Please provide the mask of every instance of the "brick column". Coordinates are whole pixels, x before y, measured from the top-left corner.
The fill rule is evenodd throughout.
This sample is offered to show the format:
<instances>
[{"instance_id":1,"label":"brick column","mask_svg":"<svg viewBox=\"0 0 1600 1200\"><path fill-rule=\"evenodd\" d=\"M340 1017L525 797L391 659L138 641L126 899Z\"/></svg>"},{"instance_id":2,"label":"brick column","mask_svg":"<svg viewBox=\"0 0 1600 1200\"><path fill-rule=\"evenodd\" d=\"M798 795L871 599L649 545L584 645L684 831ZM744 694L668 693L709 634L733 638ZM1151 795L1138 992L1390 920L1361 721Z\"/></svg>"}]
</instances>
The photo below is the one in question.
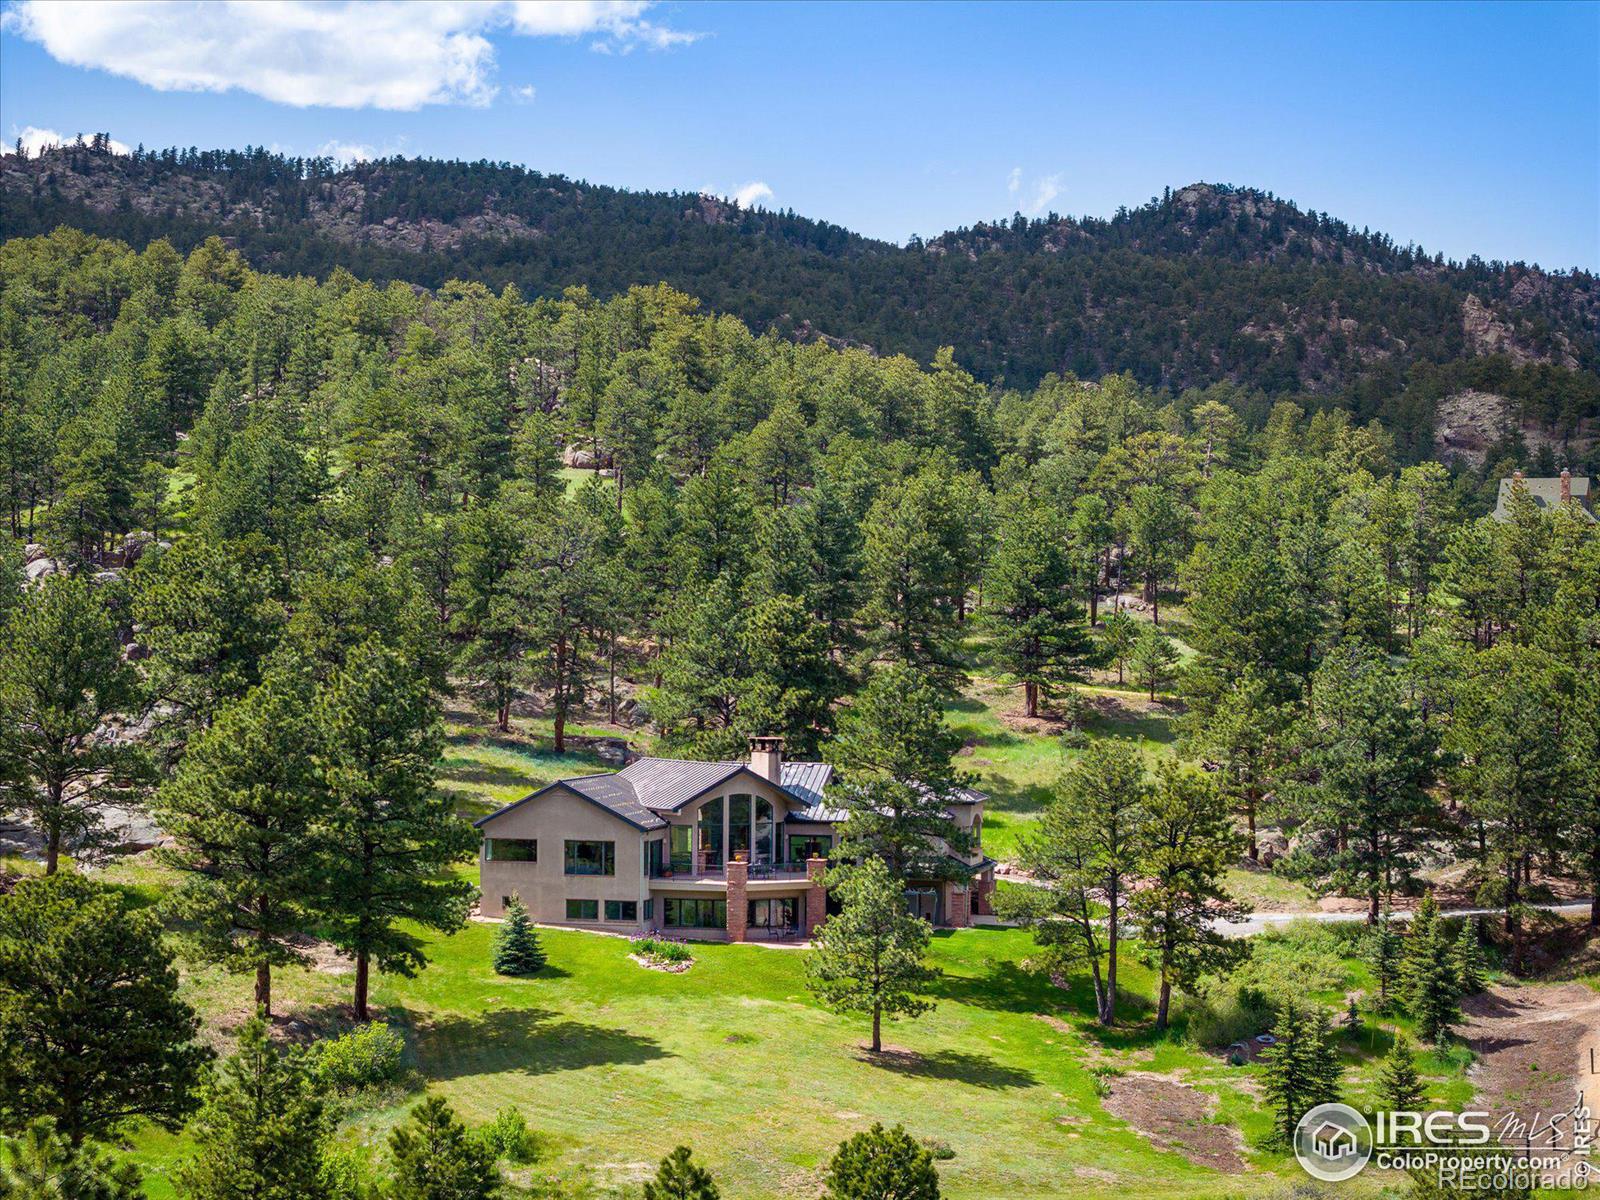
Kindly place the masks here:
<instances>
[{"instance_id":1,"label":"brick column","mask_svg":"<svg viewBox=\"0 0 1600 1200\"><path fill-rule=\"evenodd\" d=\"M804 900L803 928L806 937L811 937L824 920L826 915L826 889L822 883L829 863L825 858L813 857L807 860L808 885Z\"/></svg>"},{"instance_id":2,"label":"brick column","mask_svg":"<svg viewBox=\"0 0 1600 1200\"><path fill-rule=\"evenodd\" d=\"M747 886L749 866L745 861L729 861L726 865L727 897L727 915L726 926L730 942L742 942L746 940L748 921Z\"/></svg>"},{"instance_id":3,"label":"brick column","mask_svg":"<svg viewBox=\"0 0 1600 1200\"><path fill-rule=\"evenodd\" d=\"M994 916L993 901L993 896L995 889L995 881L991 875L981 875L974 882L974 889L973 910L976 915Z\"/></svg>"},{"instance_id":4,"label":"brick column","mask_svg":"<svg viewBox=\"0 0 1600 1200\"><path fill-rule=\"evenodd\" d=\"M947 914L949 925L959 928L969 927L971 923L970 915L971 893L968 888L953 885L950 890L949 905Z\"/></svg>"}]
</instances>

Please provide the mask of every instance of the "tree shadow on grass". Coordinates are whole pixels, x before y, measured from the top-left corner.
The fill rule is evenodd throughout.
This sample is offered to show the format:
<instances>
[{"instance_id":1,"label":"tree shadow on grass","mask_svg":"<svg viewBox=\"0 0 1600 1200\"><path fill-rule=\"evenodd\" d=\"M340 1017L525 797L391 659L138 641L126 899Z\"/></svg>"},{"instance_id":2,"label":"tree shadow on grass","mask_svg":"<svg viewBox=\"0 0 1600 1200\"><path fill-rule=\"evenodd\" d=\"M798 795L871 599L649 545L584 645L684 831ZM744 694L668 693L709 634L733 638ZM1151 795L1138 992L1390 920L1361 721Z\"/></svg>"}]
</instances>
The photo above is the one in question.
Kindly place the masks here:
<instances>
[{"instance_id":1,"label":"tree shadow on grass","mask_svg":"<svg viewBox=\"0 0 1600 1200\"><path fill-rule=\"evenodd\" d=\"M601 1027L537 1008L502 1009L476 1016L452 1014L416 1022L418 1062L425 1076L437 1081L477 1075L514 1073L531 1076L608 1065L639 1065L672 1056L653 1039L624 1030Z\"/></svg>"},{"instance_id":2,"label":"tree shadow on grass","mask_svg":"<svg viewBox=\"0 0 1600 1200\"><path fill-rule=\"evenodd\" d=\"M887 1047L878 1053L864 1049L856 1056L858 1060L901 1075L958 1082L989 1089L1032 1087L1037 1083L1036 1077L1028 1070L1004 1066L985 1056L953 1050L924 1053L899 1048Z\"/></svg>"},{"instance_id":3,"label":"tree shadow on grass","mask_svg":"<svg viewBox=\"0 0 1600 1200\"><path fill-rule=\"evenodd\" d=\"M440 772L444 781L457 784L475 784L491 786L525 787L535 791L538 786L527 773L504 767L468 761L463 759L447 757L440 764Z\"/></svg>"}]
</instances>

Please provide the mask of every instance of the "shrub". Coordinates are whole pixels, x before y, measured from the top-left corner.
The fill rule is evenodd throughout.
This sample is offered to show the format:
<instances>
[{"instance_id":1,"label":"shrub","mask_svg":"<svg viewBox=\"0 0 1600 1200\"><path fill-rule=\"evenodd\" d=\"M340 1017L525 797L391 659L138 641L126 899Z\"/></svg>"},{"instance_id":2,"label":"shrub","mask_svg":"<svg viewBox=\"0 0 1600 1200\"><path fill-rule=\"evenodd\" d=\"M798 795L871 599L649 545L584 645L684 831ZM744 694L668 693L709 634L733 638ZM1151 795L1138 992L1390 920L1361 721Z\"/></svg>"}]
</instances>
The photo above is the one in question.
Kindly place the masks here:
<instances>
[{"instance_id":1,"label":"shrub","mask_svg":"<svg viewBox=\"0 0 1600 1200\"><path fill-rule=\"evenodd\" d=\"M932 1154L898 1125L887 1131L878 1123L871 1128L843 1142L829 1164L825 1178L825 1200L939 1200L940 1186Z\"/></svg>"},{"instance_id":2,"label":"shrub","mask_svg":"<svg viewBox=\"0 0 1600 1200\"><path fill-rule=\"evenodd\" d=\"M691 952L686 943L652 936L645 936L631 940L630 947L637 956L655 961L669 963L688 963L693 961Z\"/></svg>"},{"instance_id":3,"label":"shrub","mask_svg":"<svg viewBox=\"0 0 1600 1200\"><path fill-rule=\"evenodd\" d=\"M528 1128L524 1115L515 1106L507 1106L498 1111L493 1121L477 1130L478 1135L485 1145L493 1151L497 1157L519 1165L530 1163L538 1157L539 1149L537 1136Z\"/></svg>"},{"instance_id":4,"label":"shrub","mask_svg":"<svg viewBox=\"0 0 1600 1200\"><path fill-rule=\"evenodd\" d=\"M403 1072L404 1039L386 1024L372 1023L319 1045L315 1055L315 1076L319 1084L342 1094L397 1081Z\"/></svg>"}]
</instances>

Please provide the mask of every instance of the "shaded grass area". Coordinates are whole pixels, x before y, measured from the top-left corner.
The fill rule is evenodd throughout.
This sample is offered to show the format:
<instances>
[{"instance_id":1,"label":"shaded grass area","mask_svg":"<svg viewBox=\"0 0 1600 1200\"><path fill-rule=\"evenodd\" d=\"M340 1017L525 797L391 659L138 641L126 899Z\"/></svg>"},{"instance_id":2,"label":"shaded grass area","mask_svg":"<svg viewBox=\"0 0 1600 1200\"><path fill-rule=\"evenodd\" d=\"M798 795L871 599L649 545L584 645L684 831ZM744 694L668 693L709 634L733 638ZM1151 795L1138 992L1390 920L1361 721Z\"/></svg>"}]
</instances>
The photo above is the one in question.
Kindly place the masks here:
<instances>
[{"instance_id":1,"label":"shaded grass area","mask_svg":"<svg viewBox=\"0 0 1600 1200\"><path fill-rule=\"evenodd\" d=\"M1025 835L1048 804L1057 779L1083 751L1066 747L1056 726L1020 719L1020 689L995 678L979 677L965 693L946 706L947 721L966 744L955 765L977 776L977 786L991 797L984 810L984 852L1003 861L1016 857L1019 838ZM1086 729L1090 739L1112 737L1131 741L1150 765L1176 755L1175 711L1146 704L1135 689L1085 685L1080 690L1094 708Z\"/></svg>"},{"instance_id":2,"label":"shaded grass area","mask_svg":"<svg viewBox=\"0 0 1600 1200\"><path fill-rule=\"evenodd\" d=\"M447 745L439 765L438 786L455 798L460 811L475 818L514 801L555 780L614 769L593 752L570 749L558 755L550 747L550 741L517 734L506 736L453 724L447 728Z\"/></svg>"}]
</instances>

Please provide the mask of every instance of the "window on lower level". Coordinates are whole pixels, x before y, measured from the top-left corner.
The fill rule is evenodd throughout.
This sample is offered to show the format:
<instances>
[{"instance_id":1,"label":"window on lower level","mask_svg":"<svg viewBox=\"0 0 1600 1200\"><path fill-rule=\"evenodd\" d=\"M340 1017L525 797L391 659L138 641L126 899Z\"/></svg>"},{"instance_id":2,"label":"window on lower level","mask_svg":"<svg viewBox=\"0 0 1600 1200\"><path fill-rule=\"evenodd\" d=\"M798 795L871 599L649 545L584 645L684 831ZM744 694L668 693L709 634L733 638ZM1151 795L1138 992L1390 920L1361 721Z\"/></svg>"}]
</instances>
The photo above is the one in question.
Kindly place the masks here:
<instances>
[{"instance_id":1,"label":"window on lower level","mask_svg":"<svg viewBox=\"0 0 1600 1200\"><path fill-rule=\"evenodd\" d=\"M646 899L643 903L643 916L646 921L653 919L653 899Z\"/></svg>"},{"instance_id":2,"label":"window on lower level","mask_svg":"<svg viewBox=\"0 0 1600 1200\"><path fill-rule=\"evenodd\" d=\"M637 920L638 901L628 901L606 900L605 905L605 920L612 922L633 921Z\"/></svg>"},{"instance_id":3,"label":"window on lower level","mask_svg":"<svg viewBox=\"0 0 1600 1200\"><path fill-rule=\"evenodd\" d=\"M565 845L565 875L615 875L615 843L611 841L590 841L566 840Z\"/></svg>"},{"instance_id":4,"label":"window on lower level","mask_svg":"<svg viewBox=\"0 0 1600 1200\"><path fill-rule=\"evenodd\" d=\"M726 904L725 900L684 898L665 898L664 903L665 926L670 927L693 928L726 928L727 921Z\"/></svg>"},{"instance_id":5,"label":"window on lower level","mask_svg":"<svg viewBox=\"0 0 1600 1200\"><path fill-rule=\"evenodd\" d=\"M592 899L567 899L566 904L566 916L567 920L590 921L598 920L599 910L599 901Z\"/></svg>"},{"instance_id":6,"label":"window on lower level","mask_svg":"<svg viewBox=\"0 0 1600 1200\"><path fill-rule=\"evenodd\" d=\"M494 861L537 862L537 839L485 838L485 861Z\"/></svg>"}]
</instances>

